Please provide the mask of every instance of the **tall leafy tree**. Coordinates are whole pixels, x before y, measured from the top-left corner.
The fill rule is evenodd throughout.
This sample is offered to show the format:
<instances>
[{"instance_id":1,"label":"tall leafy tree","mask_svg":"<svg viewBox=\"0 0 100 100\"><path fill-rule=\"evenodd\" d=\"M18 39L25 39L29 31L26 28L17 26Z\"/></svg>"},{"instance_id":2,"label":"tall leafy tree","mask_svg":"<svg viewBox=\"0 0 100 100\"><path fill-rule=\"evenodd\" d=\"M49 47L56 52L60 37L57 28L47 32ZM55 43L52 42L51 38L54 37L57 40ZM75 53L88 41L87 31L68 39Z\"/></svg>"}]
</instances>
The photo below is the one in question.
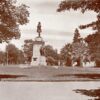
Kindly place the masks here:
<instances>
[{"instance_id":1,"label":"tall leafy tree","mask_svg":"<svg viewBox=\"0 0 100 100\"><path fill-rule=\"evenodd\" d=\"M72 52L72 45L69 43L67 44L61 49L60 53L60 57L61 63L64 63L64 65L69 66L73 65L72 64L71 58Z\"/></svg>"},{"instance_id":2,"label":"tall leafy tree","mask_svg":"<svg viewBox=\"0 0 100 100\"><path fill-rule=\"evenodd\" d=\"M88 35L85 39L85 40L88 44L89 45L89 49L91 56L91 60L94 60L96 64L97 67L100 67L100 34L96 33L97 34Z\"/></svg>"},{"instance_id":3,"label":"tall leafy tree","mask_svg":"<svg viewBox=\"0 0 100 100\"><path fill-rule=\"evenodd\" d=\"M23 4L18 6L17 6L16 2L18 1L14 0L0 0L0 42L6 41L7 43L7 41L12 39L13 38L17 39L21 36L20 35L19 25L23 25L27 23L28 23L28 19L29 13L27 9L27 6Z\"/></svg>"},{"instance_id":4,"label":"tall leafy tree","mask_svg":"<svg viewBox=\"0 0 100 100\"><path fill-rule=\"evenodd\" d=\"M77 62L77 66L82 66L83 64L82 63L86 61L86 58L88 60L87 56L89 55L89 51L88 46L84 39L82 38L81 37L78 29L76 27L74 34L72 46L72 56L73 62L76 61Z\"/></svg>"}]
</instances>

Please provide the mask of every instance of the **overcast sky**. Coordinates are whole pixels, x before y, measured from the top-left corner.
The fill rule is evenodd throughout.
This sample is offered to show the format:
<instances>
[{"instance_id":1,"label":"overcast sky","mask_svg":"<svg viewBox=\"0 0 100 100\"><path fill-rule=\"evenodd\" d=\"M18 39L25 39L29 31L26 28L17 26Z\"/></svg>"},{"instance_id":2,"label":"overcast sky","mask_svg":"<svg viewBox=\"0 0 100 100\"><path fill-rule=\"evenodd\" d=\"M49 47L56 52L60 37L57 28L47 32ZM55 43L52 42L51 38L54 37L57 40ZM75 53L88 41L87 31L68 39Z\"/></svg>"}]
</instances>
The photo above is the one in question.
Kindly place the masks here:
<instances>
[{"instance_id":1,"label":"overcast sky","mask_svg":"<svg viewBox=\"0 0 100 100\"><path fill-rule=\"evenodd\" d=\"M76 28L81 24L86 24L96 19L96 14L93 12L87 12L83 15L80 11L72 11L74 10L62 12L60 13L56 12L56 11L61 0L18 0L18 4L23 3L29 6L30 8L28 9L30 13L30 17L29 18L30 22L26 25L20 27L21 31L21 36L20 40L13 40L11 43L17 44L15 45L20 48L23 43L24 39L34 39L36 36L37 35L36 30L37 23L40 21L42 24L43 33L42 36L46 42L46 44L49 44L55 46L53 47L59 49L67 43L72 41L73 35L75 28ZM80 30L82 37L84 37L89 33L91 32L91 29L86 30L81 31Z\"/></svg>"}]
</instances>

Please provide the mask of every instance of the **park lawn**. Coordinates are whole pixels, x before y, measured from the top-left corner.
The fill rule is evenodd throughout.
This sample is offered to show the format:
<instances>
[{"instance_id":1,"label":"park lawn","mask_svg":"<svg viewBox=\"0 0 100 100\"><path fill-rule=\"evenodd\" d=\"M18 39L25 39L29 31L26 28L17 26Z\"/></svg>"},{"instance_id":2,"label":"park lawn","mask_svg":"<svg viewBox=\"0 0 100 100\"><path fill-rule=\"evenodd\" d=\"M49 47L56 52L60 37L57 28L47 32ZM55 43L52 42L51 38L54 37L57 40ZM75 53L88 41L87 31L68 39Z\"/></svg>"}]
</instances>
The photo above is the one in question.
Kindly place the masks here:
<instances>
[{"instance_id":1,"label":"park lawn","mask_svg":"<svg viewBox=\"0 0 100 100\"><path fill-rule=\"evenodd\" d=\"M0 66L0 77L1 81L47 81L45 82L49 81L53 81L51 82L56 81L60 82L63 81L100 81L100 68L90 68L74 67L65 67L59 66L61 67L54 66L50 67L52 66L33 66L35 67L28 65L10 65L8 66ZM6 75L8 77L2 77Z\"/></svg>"}]
</instances>

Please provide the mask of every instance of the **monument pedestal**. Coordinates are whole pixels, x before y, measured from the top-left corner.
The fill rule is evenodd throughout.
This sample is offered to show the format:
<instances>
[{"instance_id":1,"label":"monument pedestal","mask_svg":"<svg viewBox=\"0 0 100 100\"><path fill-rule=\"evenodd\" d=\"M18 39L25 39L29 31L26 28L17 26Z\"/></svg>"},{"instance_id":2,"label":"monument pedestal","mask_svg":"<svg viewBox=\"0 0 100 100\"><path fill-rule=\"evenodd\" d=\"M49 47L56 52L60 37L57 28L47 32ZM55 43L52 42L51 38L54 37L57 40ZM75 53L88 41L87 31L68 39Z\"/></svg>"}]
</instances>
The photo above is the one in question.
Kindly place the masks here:
<instances>
[{"instance_id":1,"label":"monument pedestal","mask_svg":"<svg viewBox=\"0 0 100 100\"><path fill-rule=\"evenodd\" d=\"M34 42L33 43L33 54L31 64L33 66L45 66L46 64L46 60L45 56L41 55L41 52L40 51L42 47L43 47L45 43L41 37L36 37Z\"/></svg>"}]
</instances>

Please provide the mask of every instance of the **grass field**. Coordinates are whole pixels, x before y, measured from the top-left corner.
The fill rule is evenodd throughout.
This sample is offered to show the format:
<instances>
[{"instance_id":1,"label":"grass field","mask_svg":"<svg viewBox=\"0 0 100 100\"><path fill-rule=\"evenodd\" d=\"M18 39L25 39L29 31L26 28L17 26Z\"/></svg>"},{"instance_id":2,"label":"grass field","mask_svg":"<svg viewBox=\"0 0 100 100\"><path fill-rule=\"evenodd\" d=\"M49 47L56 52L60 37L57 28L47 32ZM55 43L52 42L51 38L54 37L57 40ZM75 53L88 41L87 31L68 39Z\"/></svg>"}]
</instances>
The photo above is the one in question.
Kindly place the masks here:
<instances>
[{"instance_id":1,"label":"grass field","mask_svg":"<svg viewBox=\"0 0 100 100\"><path fill-rule=\"evenodd\" d=\"M60 81L58 82L63 81L100 81L100 68L90 68L74 67L61 67L61 66L57 68L57 66L52 67L50 66L39 66L33 67L29 65L11 65L7 66L0 66L0 77L1 81Z\"/></svg>"}]
</instances>

